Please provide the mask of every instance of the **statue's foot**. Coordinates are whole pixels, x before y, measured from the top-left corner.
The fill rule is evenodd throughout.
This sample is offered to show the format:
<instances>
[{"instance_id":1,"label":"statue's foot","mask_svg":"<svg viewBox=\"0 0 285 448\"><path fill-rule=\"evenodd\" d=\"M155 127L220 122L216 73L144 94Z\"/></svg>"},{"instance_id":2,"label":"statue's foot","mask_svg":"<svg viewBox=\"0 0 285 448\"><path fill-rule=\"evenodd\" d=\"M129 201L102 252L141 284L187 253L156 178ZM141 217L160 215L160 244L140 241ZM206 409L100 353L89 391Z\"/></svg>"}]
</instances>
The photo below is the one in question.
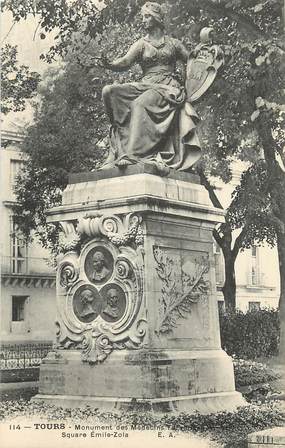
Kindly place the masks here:
<instances>
[{"instance_id":1,"label":"statue's foot","mask_svg":"<svg viewBox=\"0 0 285 448\"><path fill-rule=\"evenodd\" d=\"M120 167L124 167L138 163L138 160L130 157L126 155L123 155L115 161L115 165L120 168Z\"/></svg>"},{"instance_id":2,"label":"statue's foot","mask_svg":"<svg viewBox=\"0 0 285 448\"><path fill-rule=\"evenodd\" d=\"M103 170L113 168L115 167L115 163L113 162L109 162L107 163L108 162L104 163L100 168L97 169L99 170Z\"/></svg>"},{"instance_id":3,"label":"statue's foot","mask_svg":"<svg viewBox=\"0 0 285 448\"><path fill-rule=\"evenodd\" d=\"M128 166L133 164L133 163L125 159L120 159L122 160L119 160L114 164L118 167L123 167Z\"/></svg>"},{"instance_id":4,"label":"statue's foot","mask_svg":"<svg viewBox=\"0 0 285 448\"><path fill-rule=\"evenodd\" d=\"M166 165L161 156L160 153L158 153L155 158L147 159L146 162L150 164L156 168L157 172L160 176L166 176L169 174L170 170L170 168Z\"/></svg>"}]
</instances>

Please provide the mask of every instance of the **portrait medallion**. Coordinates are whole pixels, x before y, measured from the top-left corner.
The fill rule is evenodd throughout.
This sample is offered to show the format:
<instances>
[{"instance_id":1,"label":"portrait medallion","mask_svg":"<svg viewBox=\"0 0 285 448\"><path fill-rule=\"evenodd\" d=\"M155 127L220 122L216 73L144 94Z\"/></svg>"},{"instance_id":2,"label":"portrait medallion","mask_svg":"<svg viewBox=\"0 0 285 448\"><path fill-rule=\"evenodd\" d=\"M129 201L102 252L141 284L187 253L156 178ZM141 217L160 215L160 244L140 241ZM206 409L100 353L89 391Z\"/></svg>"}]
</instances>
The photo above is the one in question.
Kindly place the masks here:
<instances>
[{"instance_id":1,"label":"portrait medallion","mask_svg":"<svg viewBox=\"0 0 285 448\"><path fill-rule=\"evenodd\" d=\"M101 289L100 294L102 298L102 303L101 316L105 321L110 322L115 322L121 319L124 314L126 307L126 297L124 292L122 288L118 285L114 283L110 283L106 285Z\"/></svg>"},{"instance_id":2,"label":"portrait medallion","mask_svg":"<svg viewBox=\"0 0 285 448\"><path fill-rule=\"evenodd\" d=\"M102 300L100 295L98 291L94 286L90 285L81 285L76 291L73 297L73 310L77 318L82 322L87 323L91 322L96 319L101 312L102 308Z\"/></svg>"},{"instance_id":3,"label":"portrait medallion","mask_svg":"<svg viewBox=\"0 0 285 448\"><path fill-rule=\"evenodd\" d=\"M89 251L85 261L85 271L86 275L90 282L100 285L107 282L111 278L113 271L114 262L112 254L104 246L98 246Z\"/></svg>"}]
</instances>

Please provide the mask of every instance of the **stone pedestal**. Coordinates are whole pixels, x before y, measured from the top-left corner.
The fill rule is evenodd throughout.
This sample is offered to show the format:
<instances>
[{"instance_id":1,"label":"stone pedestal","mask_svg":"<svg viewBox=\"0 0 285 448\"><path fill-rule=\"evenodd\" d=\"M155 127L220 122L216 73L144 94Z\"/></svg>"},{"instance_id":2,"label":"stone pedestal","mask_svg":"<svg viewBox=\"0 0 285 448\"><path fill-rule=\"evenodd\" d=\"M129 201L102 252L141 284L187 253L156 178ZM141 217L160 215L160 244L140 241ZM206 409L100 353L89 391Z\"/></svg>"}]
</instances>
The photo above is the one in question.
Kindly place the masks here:
<instances>
[{"instance_id":1,"label":"stone pedestal","mask_svg":"<svg viewBox=\"0 0 285 448\"><path fill-rule=\"evenodd\" d=\"M210 205L207 193L196 176L172 172L166 179L155 175L151 166L130 166L123 171L113 170L72 176L63 196L63 205L49 211L49 222L60 223L64 231L62 246L64 254L59 260L57 280L57 347L41 364L39 394L36 398L68 406L89 404L111 410L140 408L161 411L199 411L205 413L234 408L244 403L241 395L235 391L232 361L221 349L216 295L212 231L215 225L223 220L222 212Z\"/></svg>"}]
</instances>

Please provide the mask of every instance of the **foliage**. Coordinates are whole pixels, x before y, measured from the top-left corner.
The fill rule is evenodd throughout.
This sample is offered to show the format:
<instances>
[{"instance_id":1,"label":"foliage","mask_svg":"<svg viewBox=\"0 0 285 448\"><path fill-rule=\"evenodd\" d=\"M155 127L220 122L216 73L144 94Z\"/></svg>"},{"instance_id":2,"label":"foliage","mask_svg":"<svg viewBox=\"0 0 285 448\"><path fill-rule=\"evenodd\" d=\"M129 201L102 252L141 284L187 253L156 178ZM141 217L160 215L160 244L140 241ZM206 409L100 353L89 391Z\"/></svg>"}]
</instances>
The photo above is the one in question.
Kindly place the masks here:
<instances>
[{"instance_id":1,"label":"foliage","mask_svg":"<svg viewBox=\"0 0 285 448\"><path fill-rule=\"evenodd\" d=\"M235 381L236 387L252 385L269 382L278 378L278 375L272 370L267 367L262 363L256 362L250 360L246 360L235 358L233 360L234 367Z\"/></svg>"},{"instance_id":2,"label":"foliage","mask_svg":"<svg viewBox=\"0 0 285 448\"><path fill-rule=\"evenodd\" d=\"M237 412L220 412L215 414L205 415L195 414L190 416L186 414L182 414L176 417L168 417L166 420L168 428L182 431L205 432L212 435L214 439L220 442L229 442L226 446L233 447L236 440L244 440L248 434L255 431L264 429L271 426L281 425L284 420L284 414L273 405L268 404L261 406L252 405L239 408Z\"/></svg>"},{"instance_id":3,"label":"foliage","mask_svg":"<svg viewBox=\"0 0 285 448\"><path fill-rule=\"evenodd\" d=\"M275 178L275 185L282 180L275 175L267 175L268 165L263 160L263 172L260 168L264 149L264 142L260 134L259 120L266 121L268 134L279 127L282 98L281 87L282 83L283 51L280 47L280 22L277 15L278 3L273 1L268 11L268 5L254 2L248 4L239 2L239 10L237 15L236 1L227 5L234 20L229 25L229 42L224 48L227 56L223 77L220 81L220 94L212 108L217 111L215 127L218 133L215 139L216 153L221 160L234 156L247 162L246 175L249 180L254 172L257 186L253 192L251 182L241 182L234 194L234 199L227 210L225 221L214 233L215 239L221 247L225 258L226 280L223 291L227 308L235 308L235 287L234 264L240 249L261 244L265 238L271 245L276 243L277 220L272 198L272 183L266 183L266 178L271 177ZM274 157L275 152L281 155L282 135L277 133L271 146ZM204 182L216 206L220 205L213 187ZM272 35L268 36L268 15L272 14ZM237 238L233 238L233 229L242 229ZM244 220L240 216L240 210L244 210ZM260 109L260 104L268 104ZM270 110L269 103L275 105ZM244 17L247 10L247 19ZM263 29L264 35L260 34Z\"/></svg>"},{"instance_id":4,"label":"foliage","mask_svg":"<svg viewBox=\"0 0 285 448\"><path fill-rule=\"evenodd\" d=\"M242 175L240 184L236 188L233 194L233 199L227 213L229 222L231 223L232 228L239 228L242 222L246 226L247 230L241 243L241 248L249 248L256 244L262 244L265 242L272 247L276 244L276 229L282 227L282 224L272 211L274 207L268 186L274 184L280 185L280 179L274 178L267 172L265 160L259 160L248 168Z\"/></svg>"},{"instance_id":5,"label":"foliage","mask_svg":"<svg viewBox=\"0 0 285 448\"><path fill-rule=\"evenodd\" d=\"M272 309L251 310L244 313L239 310L220 314L220 322L221 340L222 348L230 355L234 355L240 358L251 359L255 359L262 356L266 357L276 355L278 350L279 334L280 325L278 311Z\"/></svg>"},{"instance_id":6,"label":"foliage","mask_svg":"<svg viewBox=\"0 0 285 448\"><path fill-rule=\"evenodd\" d=\"M199 107L201 115L204 119L202 132L204 147L207 151L199 168L202 182L206 187L215 206L222 207L215 189L209 181L209 175L219 176L226 182L231 179L231 162L235 157L247 163L248 179L254 171L256 176L261 173L259 169L259 159L265 158L264 167L266 174L257 180L261 188L255 188L255 203L250 202L252 197L250 182L242 182L234 196L235 200L230 204L225 217L225 222L214 231L214 237L222 249L225 260L226 279L223 291L227 309L235 308L235 286L234 264L239 251L246 247L262 244L265 238L272 246L277 240L276 235L284 225L285 216L280 216L282 204L285 203L285 177L276 164L275 169L271 169L270 161L279 155L284 164L284 133L280 132L284 119L283 108L284 92L282 88L284 77L284 47L282 43L281 2L277 1L264 2L254 1L249 2L236 0L215 2L207 1L199 2L199 10L196 2L178 1L176 12L190 22L189 27L195 28L195 24L213 26L216 32L216 40L222 44L225 54L225 66L223 72L207 97L202 102ZM235 229L241 230L237 238L232 235ZM240 209L244 210L244 220L240 216ZM275 180L267 183L266 179ZM194 11L189 7L191 2ZM269 140L264 137L272 136Z\"/></svg>"},{"instance_id":7,"label":"foliage","mask_svg":"<svg viewBox=\"0 0 285 448\"><path fill-rule=\"evenodd\" d=\"M102 87L111 82L110 75L92 61L92 57L105 48L99 40L95 40L86 48L86 41L78 35L74 35L64 62L60 65L49 69L44 76L38 90L40 101L35 104L35 113L34 122L27 130L27 134L22 146L29 158L17 184L16 191L18 202L14 209L16 219L24 235L28 238L32 229L39 238L43 245L56 252L58 243L58 227L46 225L46 210L53 206L60 205L62 192L68 181L68 174L72 172L85 171L91 171L97 169L106 153L108 128L101 98ZM102 37L106 43L115 53L116 43L121 35L122 48L126 48L130 43L131 37L126 33L131 27L117 26L107 27ZM125 81L136 75L134 70L130 73L117 74L117 81ZM137 31L133 27L133 35Z\"/></svg>"},{"instance_id":8,"label":"foliage","mask_svg":"<svg viewBox=\"0 0 285 448\"><path fill-rule=\"evenodd\" d=\"M38 73L30 71L28 67L24 65L18 65L17 58L17 47L6 44L1 52L1 109L4 115L12 111L16 112L24 110L26 105L26 100L32 98L36 92L40 77Z\"/></svg>"},{"instance_id":9,"label":"foliage","mask_svg":"<svg viewBox=\"0 0 285 448\"><path fill-rule=\"evenodd\" d=\"M49 420L66 421L76 423L92 424L101 423L125 425L130 429L134 424L138 427L143 427L143 431L150 431L157 428L164 428L172 431L183 433L194 433L203 435L224 444L223 446L231 448L238 447L246 438L249 433L259 430L284 424L285 417L284 412L278 403L269 403L261 405L251 405L240 408L234 412L221 412L214 414L202 415L197 413L191 414L184 413L177 415L167 415L161 416L150 413L125 412L124 414L116 414L109 412L104 413L90 407L66 409L38 402L30 402L23 400L16 401L6 401L1 403L0 408L0 418L5 421L10 418L18 416L31 417L35 416L37 420L42 419Z\"/></svg>"},{"instance_id":10,"label":"foliage","mask_svg":"<svg viewBox=\"0 0 285 448\"><path fill-rule=\"evenodd\" d=\"M1 11L11 11L15 23L28 18L29 14L37 17L38 21L37 29L41 39L45 39L48 33L52 31L56 34L54 39L54 43L46 54L40 55L41 59L50 62L54 61L58 56L65 57L69 50L70 44L73 39L74 35L78 32L90 42L94 39L100 38L109 24L114 24L130 23L135 20L135 16L144 0L114 0L100 0L96 1L92 0L53 0L51 3L50 0L24 0L20 2L17 0L3 0L1 3Z\"/></svg>"},{"instance_id":11,"label":"foliage","mask_svg":"<svg viewBox=\"0 0 285 448\"><path fill-rule=\"evenodd\" d=\"M280 392L278 384L275 380L279 379L281 375L274 370L270 369L266 365L249 360L238 359L234 357L233 361L234 367L236 389L241 393L248 402L256 403L257 402L264 402L270 400L273 394L276 398Z\"/></svg>"}]
</instances>

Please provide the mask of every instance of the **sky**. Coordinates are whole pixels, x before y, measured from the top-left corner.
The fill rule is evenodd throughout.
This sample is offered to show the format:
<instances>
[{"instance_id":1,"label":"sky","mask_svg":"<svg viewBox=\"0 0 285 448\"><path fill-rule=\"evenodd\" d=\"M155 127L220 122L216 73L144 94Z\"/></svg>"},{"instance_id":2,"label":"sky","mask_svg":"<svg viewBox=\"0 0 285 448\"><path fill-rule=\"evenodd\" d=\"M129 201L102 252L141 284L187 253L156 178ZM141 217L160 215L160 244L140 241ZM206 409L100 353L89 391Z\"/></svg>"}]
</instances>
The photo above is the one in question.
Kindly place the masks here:
<instances>
[{"instance_id":1,"label":"sky","mask_svg":"<svg viewBox=\"0 0 285 448\"><path fill-rule=\"evenodd\" d=\"M51 33L47 35L46 39L40 39L39 34L39 29L37 32L38 19L30 15L27 20L18 22L14 26L11 12L6 12L1 15L1 45L7 43L18 46L18 59L20 63L28 65L31 69L42 73L48 65L39 59L40 54L47 51L49 47L53 44L53 38L56 33Z\"/></svg>"},{"instance_id":2,"label":"sky","mask_svg":"<svg viewBox=\"0 0 285 448\"><path fill-rule=\"evenodd\" d=\"M40 54L46 52L54 42L54 35L57 33L51 33L47 35L46 39L40 39L39 34L39 30L37 31L38 20L30 14L27 20L18 22L13 25L12 13L6 12L1 14L1 46L6 44L17 45L18 49L18 59L19 63L29 66L31 70L36 71L41 74L51 65L44 62L39 58ZM23 112L14 113L12 112L7 115L2 117L1 126L3 130L16 130L18 126L23 126L31 121L32 117L32 108L27 104L27 109Z\"/></svg>"},{"instance_id":3,"label":"sky","mask_svg":"<svg viewBox=\"0 0 285 448\"><path fill-rule=\"evenodd\" d=\"M0 15L0 26L1 46L7 43L18 46L18 59L19 63L29 66L30 69L41 74L51 65L39 59L40 53L46 53L54 42L54 37L57 33L55 31L46 35L45 39L40 39L40 28L38 28L39 20L31 14L27 19L13 24L13 20L12 13L6 11ZM1 118L1 127L5 130L16 130L19 125L21 127L31 122L33 111L27 102L27 107L25 111L16 113L11 112L8 115ZM100 0L93 0L96 5L103 9L104 6L104 1ZM71 3L75 0L70 0Z\"/></svg>"}]
</instances>

